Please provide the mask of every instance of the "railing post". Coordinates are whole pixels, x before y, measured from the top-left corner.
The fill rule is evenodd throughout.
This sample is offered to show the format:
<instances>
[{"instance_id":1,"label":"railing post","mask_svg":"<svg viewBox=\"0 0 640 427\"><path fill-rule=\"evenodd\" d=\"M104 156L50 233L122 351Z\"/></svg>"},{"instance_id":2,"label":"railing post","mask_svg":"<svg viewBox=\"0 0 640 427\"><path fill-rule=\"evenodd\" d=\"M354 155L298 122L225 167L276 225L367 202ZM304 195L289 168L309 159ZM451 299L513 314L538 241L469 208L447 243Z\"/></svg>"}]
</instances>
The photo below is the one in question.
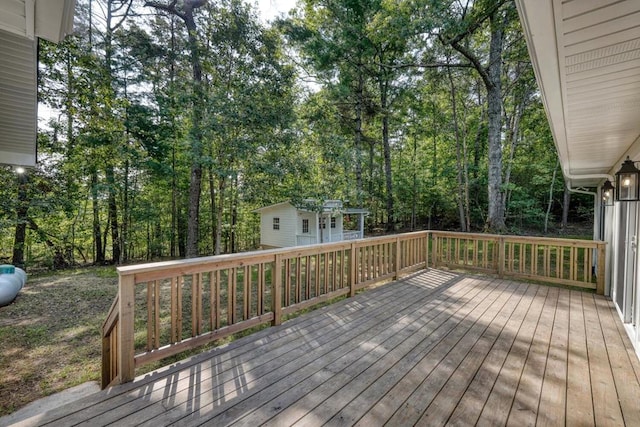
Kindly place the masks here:
<instances>
[{"instance_id":1,"label":"railing post","mask_svg":"<svg viewBox=\"0 0 640 427\"><path fill-rule=\"evenodd\" d=\"M396 236L395 245L396 243L395 260L395 269L394 280L398 280L400 271L401 249L401 245L400 238Z\"/></svg>"},{"instance_id":2,"label":"railing post","mask_svg":"<svg viewBox=\"0 0 640 427\"><path fill-rule=\"evenodd\" d=\"M135 290L135 281L133 275L120 275L119 280L119 300L118 304L119 316L118 350L118 374L120 383L124 383L132 381L135 376L135 358L134 337L135 333L134 328Z\"/></svg>"},{"instance_id":3,"label":"railing post","mask_svg":"<svg viewBox=\"0 0 640 427\"><path fill-rule=\"evenodd\" d=\"M357 250L356 246L353 241L350 246L351 246L351 250L348 281L350 288L350 297L355 296L356 292L357 263Z\"/></svg>"},{"instance_id":4,"label":"railing post","mask_svg":"<svg viewBox=\"0 0 640 427\"><path fill-rule=\"evenodd\" d=\"M433 268L437 268L438 264L437 260L438 248L438 235L435 233L431 233L432 242L431 246L432 264Z\"/></svg>"},{"instance_id":5,"label":"railing post","mask_svg":"<svg viewBox=\"0 0 640 427\"><path fill-rule=\"evenodd\" d=\"M596 293L599 295L604 295L605 287L606 261L606 242L601 242L597 244L597 260Z\"/></svg>"},{"instance_id":6,"label":"railing post","mask_svg":"<svg viewBox=\"0 0 640 427\"><path fill-rule=\"evenodd\" d=\"M276 254L275 258L272 285L272 310L274 317L272 323L273 327L274 326L280 325L282 321L282 254ZM317 264L315 268L318 268Z\"/></svg>"},{"instance_id":7,"label":"railing post","mask_svg":"<svg viewBox=\"0 0 640 427\"><path fill-rule=\"evenodd\" d=\"M504 273L505 253L505 240L502 236L498 238L498 266L497 271L499 278L503 278Z\"/></svg>"},{"instance_id":8,"label":"railing post","mask_svg":"<svg viewBox=\"0 0 640 427\"><path fill-rule=\"evenodd\" d=\"M112 380L111 375L111 361L113 356L111 346L110 336L102 337L102 356L101 385L101 389L105 389L109 385Z\"/></svg>"},{"instance_id":9,"label":"railing post","mask_svg":"<svg viewBox=\"0 0 640 427\"><path fill-rule=\"evenodd\" d=\"M425 253L425 270L429 268L429 242L430 234L427 230L427 232L425 232L425 249L424 247Z\"/></svg>"}]
</instances>

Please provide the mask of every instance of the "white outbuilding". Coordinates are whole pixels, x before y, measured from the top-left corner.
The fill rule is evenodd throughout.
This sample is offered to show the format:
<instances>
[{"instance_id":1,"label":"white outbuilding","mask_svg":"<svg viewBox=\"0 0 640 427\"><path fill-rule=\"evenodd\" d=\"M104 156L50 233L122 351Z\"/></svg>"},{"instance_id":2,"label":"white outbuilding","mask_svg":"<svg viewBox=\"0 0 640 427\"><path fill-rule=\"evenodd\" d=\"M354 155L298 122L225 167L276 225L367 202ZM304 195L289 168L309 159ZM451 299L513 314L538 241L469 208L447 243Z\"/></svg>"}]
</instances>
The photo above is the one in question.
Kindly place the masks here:
<instances>
[{"instance_id":1,"label":"white outbuilding","mask_svg":"<svg viewBox=\"0 0 640 427\"><path fill-rule=\"evenodd\" d=\"M327 200L322 203L315 200L308 199L298 203L288 201L264 207L256 210L261 216L260 237L260 244L262 248L276 248L315 244L357 239L364 237L364 218L369 212L363 209L344 208L341 200Z\"/></svg>"}]
</instances>

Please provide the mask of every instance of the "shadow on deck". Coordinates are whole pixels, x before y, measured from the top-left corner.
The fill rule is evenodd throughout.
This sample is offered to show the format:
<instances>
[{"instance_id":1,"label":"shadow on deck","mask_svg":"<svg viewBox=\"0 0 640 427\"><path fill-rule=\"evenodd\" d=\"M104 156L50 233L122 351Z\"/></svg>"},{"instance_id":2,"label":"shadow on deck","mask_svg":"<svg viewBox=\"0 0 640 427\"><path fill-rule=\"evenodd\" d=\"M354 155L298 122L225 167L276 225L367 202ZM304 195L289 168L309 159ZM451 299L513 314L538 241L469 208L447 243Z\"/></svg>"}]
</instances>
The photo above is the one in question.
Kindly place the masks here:
<instances>
[{"instance_id":1,"label":"shadow on deck","mask_svg":"<svg viewBox=\"0 0 640 427\"><path fill-rule=\"evenodd\" d=\"M552 424L557 425L640 425L640 365L610 300L591 293L429 269L307 314L143 376L132 382L105 390L23 421L19 425L169 425L297 425L444 425Z\"/></svg>"}]
</instances>

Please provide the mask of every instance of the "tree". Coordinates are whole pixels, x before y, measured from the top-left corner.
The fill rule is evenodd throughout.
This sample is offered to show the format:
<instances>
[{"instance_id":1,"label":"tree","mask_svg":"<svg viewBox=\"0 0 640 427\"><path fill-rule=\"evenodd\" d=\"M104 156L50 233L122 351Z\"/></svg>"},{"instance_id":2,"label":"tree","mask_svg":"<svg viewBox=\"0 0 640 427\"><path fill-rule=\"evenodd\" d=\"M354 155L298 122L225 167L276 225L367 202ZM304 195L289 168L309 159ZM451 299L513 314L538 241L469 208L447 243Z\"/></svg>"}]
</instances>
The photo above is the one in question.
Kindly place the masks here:
<instances>
[{"instance_id":1,"label":"tree","mask_svg":"<svg viewBox=\"0 0 640 427\"><path fill-rule=\"evenodd\" d=\"M489 230L500 231L505 228L504 214L505 208L502 193L502 145L501 141L502 119L502 85L501 78L504 31L509 21L514 19L514 6L511 1L503 0L499 2L472 2L468 11L469 3L462 8L460 22L456 22L450 29L439 34L439 39L443 44L451 46L469 60L481 77L487 92L488 118L488 212L485 228ZM468 44L463 44L463 40L481 27L483 23L489 20L490 34L489 51L488 60L483 64L481 57L470 49Z\"/></svg>"},{"instance_id":2,"label":"tree","mask_svg":"<svg viewBox=\"0 0 640 427\"><path fill-rule=\"evenodd\" d=\"M202 125L204 105L204 92L202 86L202 69L196 22L193 12L206 4L206 0L185 0L180 2L173 0L167 3L148 1L144 5L165 11L182 19L187 29L189 50L190 50L192 69L193 95L191 109L191 127L189 132L191 149L191 169L189 191L186 255L188 257L194 257L198 255L201 186L202 182L202 167L203 145Z\"/></svg>"}]
</instances>

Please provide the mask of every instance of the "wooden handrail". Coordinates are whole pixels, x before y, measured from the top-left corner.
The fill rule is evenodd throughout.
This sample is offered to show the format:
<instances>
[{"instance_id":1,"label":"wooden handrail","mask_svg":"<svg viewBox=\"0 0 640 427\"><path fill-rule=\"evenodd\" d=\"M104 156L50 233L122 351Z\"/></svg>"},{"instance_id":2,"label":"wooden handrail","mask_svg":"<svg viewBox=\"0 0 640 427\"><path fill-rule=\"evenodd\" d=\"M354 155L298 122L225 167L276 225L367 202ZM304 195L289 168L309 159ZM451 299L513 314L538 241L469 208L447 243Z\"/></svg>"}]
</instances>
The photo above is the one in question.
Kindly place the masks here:
<instances>
[{"instance_id":1,"label":"wooden handrail","mask_svg":"<svg viewBox=\"0 0 640 427\"><path fill-rule=\"evenodd\" d=\"M598 241L537 237L448 232L432 231L434 240L432 257L436 265L475 270L511 277L572 286L596 290L599 294L604 294L604 271L606 242Z\"/></svg>"},{"instance_id":2,"label":"wooden handrail","mask_svg":"<svg viewBox=\"0 0 640 427\"><path fill-rule=\"evenodd\" d=\"M102 343L102 389L106 388L118 377L117 366L117 345L119 312L118 308L119 304L119 295L116 296L108 312L107 317L102 326L102 331L101 335Z\"/></svg>"},{"instance_id":3,"label":"wooden handrail","mask_svg":"<svg viewBox=\"0 0 640 427\"><path fill-rule=\"evenodd\" d=\"M354 296L357 291L375 283L396 278L401 274L426 268L430 265L483 271L504 276L566 284L595 289L601 293L604 289L604 242L433 231L422 231L410 233L322 244L119 267L119 291L102 327L103 346L102 387L133 380L137 367L248 329L264 325L279 325L284 317L313 305L341 296ZM597 260L597 271L591 270Z\"/></svg>"}]
</instances>

